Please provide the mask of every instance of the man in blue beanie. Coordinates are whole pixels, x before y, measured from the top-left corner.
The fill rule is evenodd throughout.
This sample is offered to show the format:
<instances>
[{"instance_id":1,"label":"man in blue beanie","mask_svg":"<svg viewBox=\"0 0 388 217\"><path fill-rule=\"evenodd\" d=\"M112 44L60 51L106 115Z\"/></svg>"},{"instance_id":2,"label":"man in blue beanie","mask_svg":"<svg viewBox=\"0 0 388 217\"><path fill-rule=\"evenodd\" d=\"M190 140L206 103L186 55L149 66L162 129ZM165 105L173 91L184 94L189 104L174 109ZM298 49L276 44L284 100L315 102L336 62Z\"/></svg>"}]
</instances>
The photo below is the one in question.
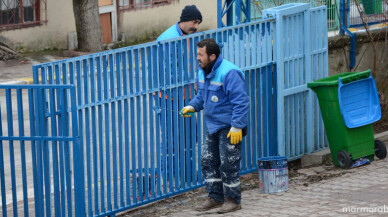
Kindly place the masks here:
<instances>
[{"instance_id":1,"label":"man in blue beanie","mask_svg":"<svg viewBox=\"0 0 388 217\"><path fill-rule=\"evenodd\" d=\"M180 18L180 21L175 24L169 28L164 32L157 38L157 41L164 40L181 36L195 33L198 29L199 25L202 21L202 17L201 13L197 8L195 5L187 5L182 11Z\"/></svg>"}]
</instances>

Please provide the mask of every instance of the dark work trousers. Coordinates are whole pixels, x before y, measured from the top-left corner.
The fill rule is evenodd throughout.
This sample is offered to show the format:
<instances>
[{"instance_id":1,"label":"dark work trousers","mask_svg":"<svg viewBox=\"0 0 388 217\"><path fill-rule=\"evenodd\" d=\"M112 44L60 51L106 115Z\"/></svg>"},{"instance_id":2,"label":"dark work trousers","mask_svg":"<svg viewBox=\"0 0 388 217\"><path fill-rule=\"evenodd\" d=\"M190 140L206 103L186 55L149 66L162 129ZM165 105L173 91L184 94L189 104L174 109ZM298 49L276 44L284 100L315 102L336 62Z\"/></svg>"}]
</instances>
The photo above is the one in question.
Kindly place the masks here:
<instances>
[{"instance_id":1,"label":"dark work trousers","mask_svg":"<svg viewBox=\"0 0 388 217\"><path fill-rule=\"evenodd\" d=\"M206 135L206 139L203 146L201 159L202 173L205 180L206 192L208 192L209 196L220 202L224 201L224 195L235 200L239 204L241 201L240 168L240 163L242 155L241 152L241 142L236 145L231 144L230 138L227 138L227 134L229 133L230 127L219 130L211 136L207 130Z\"/></svg>"}]
</instances>

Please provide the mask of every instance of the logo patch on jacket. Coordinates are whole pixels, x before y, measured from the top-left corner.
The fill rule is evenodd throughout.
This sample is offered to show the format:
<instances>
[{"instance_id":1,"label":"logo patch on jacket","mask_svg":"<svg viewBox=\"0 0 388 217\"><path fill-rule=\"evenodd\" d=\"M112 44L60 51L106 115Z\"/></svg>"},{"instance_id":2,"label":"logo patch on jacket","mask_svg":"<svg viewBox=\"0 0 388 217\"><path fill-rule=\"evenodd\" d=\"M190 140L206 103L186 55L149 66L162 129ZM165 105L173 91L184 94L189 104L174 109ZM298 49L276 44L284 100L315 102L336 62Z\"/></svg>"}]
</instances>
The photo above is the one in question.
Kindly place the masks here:
<instances>
[{"instance_id":1,"label":"logo patch on jacket","mask_svg":"<svg viewBox=\"0 0 388 217\"><path fill-rule=\"evenodd\" d=\"M218 102L218 97L214 95L211 97L211 101L214 102Z\"/></svg>"}]
</instances>

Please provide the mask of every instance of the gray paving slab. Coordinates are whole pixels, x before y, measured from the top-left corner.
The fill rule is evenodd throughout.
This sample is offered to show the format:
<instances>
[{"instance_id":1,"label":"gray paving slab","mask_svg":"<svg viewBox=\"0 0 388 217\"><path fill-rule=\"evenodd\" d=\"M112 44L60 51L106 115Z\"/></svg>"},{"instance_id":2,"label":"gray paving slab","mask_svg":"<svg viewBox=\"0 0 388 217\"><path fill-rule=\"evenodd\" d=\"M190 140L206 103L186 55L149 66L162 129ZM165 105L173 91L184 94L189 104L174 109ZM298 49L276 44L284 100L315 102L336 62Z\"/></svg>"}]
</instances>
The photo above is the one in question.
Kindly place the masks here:
<instances>
[{"instance_id":1,"label":"gray paving slab","mask_svg":"<svg viewBox=\"0 0 388 217\"><path fill-rule=\"evenodd\" d=\"M307 187L300 185L290 185L288 192L277 194L261 194L259 188L242 192L242 205L243 209L230 214L220 215L216 215L214 210L207 213L196 212L191 209L180 210L179 212L172 213L168 216L180 216L188 214L203 216L310 216L381 216L388 215L388 159L381 160L377 159L369 165L351 169L344 175L321 181L311 184Z\"/></svg>"}]
</instances>

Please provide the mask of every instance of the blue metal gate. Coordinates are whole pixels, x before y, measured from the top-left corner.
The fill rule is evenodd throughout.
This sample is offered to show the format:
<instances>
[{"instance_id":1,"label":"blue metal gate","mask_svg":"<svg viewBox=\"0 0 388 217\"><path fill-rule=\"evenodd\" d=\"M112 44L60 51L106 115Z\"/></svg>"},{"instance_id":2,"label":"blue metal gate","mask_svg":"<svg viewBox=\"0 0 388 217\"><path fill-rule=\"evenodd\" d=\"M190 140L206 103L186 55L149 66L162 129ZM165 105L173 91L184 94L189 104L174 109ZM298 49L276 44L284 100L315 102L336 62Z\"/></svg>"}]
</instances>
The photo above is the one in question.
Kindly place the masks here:
<instances>
[{"instance_id":1,"label":"blue metal gate","mask_svg":"<svg viewBox=\"0 0 388 217\"><path fill-rule=\"evenodd\" d=\"M82 213L84 208L73 202L75 198L82 200L83 184L82 186L83 168L75 165L83 159L83 147L79 143L74 85L0 85L0 92L0 176L2 205L2 216L18 216L24 209L24 216L28 216L30 211L35 210L35 216L51 216L53 207L57 216L73 215L73 205L76 213ZM72 182L73 177L82 182ZM24 203L18 207L19 201Z\"/></svg>"}]
</instances>

